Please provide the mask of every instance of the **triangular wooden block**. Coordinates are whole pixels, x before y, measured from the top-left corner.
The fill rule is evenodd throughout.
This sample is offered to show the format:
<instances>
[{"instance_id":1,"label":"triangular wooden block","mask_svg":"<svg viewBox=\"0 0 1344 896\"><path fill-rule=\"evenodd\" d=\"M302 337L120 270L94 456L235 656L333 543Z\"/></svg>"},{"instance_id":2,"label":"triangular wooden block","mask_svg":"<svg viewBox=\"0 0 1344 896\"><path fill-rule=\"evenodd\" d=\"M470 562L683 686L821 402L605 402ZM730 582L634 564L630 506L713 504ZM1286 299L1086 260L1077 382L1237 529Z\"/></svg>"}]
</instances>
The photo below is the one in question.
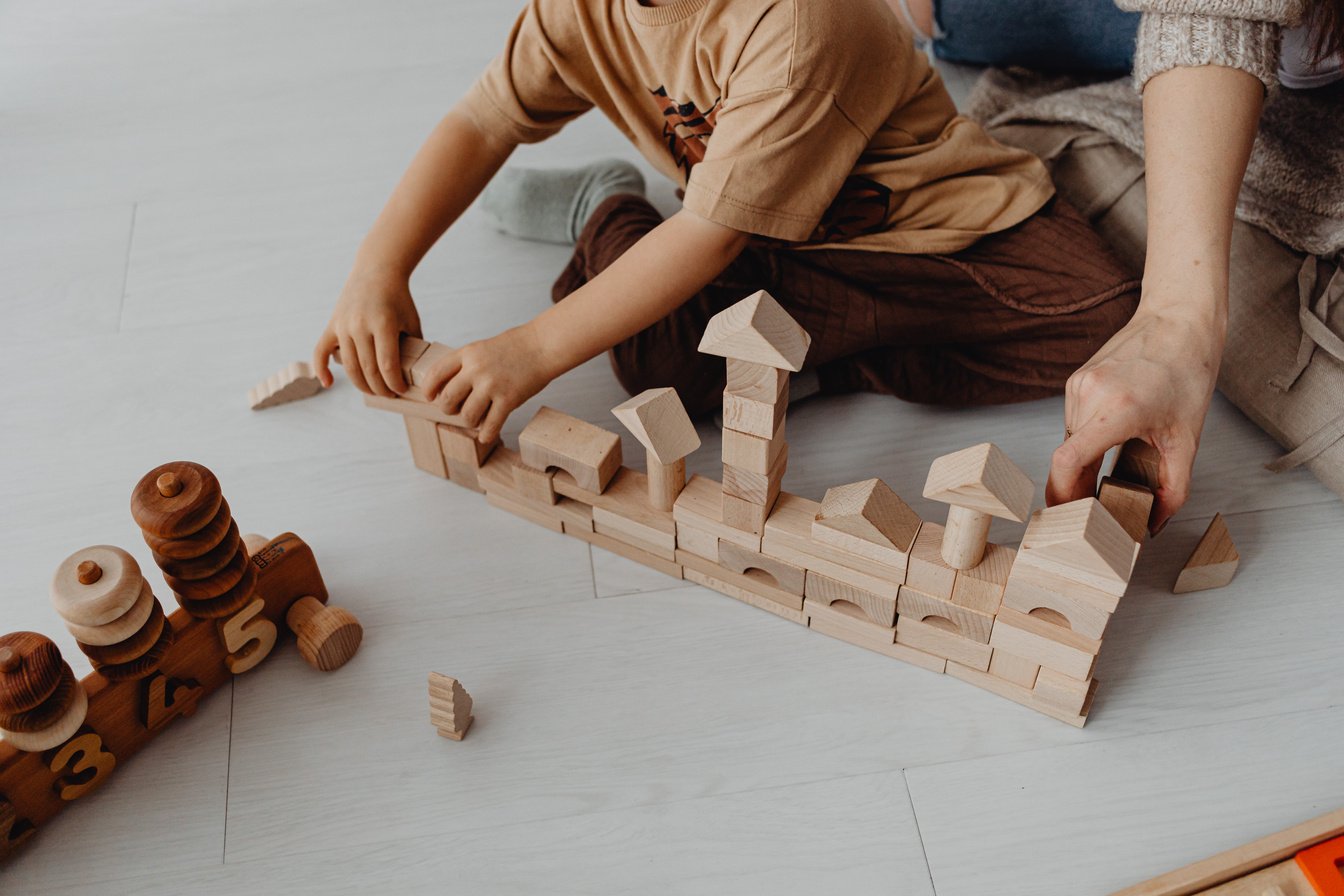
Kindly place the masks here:
<instances>
[{"instance_id":1,"label":"triangular wooden block","mask_svg":"<svg viewBox=\"0 0 1344 896\"><path fill-rule=\"evenodd\" d=\"M1065 577L1071 569L1086 574L1088 584L1099 578L1104 583L1127 584L1140 547L1097 499L1091 497L1040 510L1033 514L1024 534L1018 557L1041 567L1058 569Z\"/></svg>"},{"instance_id":2,"label":"triangular wooden block","mask_svg":"<svg viewBox=\"0 0 1344 896\"><path fill-rule=\"evenodd\" d=\"M252 410L266 409L278 405L310 397L321 391L323 387L317 377L313 375L309 363L297 360L252 388L249 393L249 404Z\"/></svg>"},{"instance_id":3,"label":"triangular wooden block","mask_svg":"<svg viewBox=\"0 0 1344 896\"><path fill-rule=\"evenodd\" d=\"M695 451L702 442L674 388L668 387L647 390L611 410L614 415L655 458L660 464L672 464Z\"/></svg>"},{"instance_id":4,"label":"triangular wooden block","mask_svg":"<svg viewBox=\"0 0 1344 896\"><path fill-rule=\"evenodd\" d=\"M995 445L987 442L937 458L930 467L923 493L924 497L945 503L1020 522L1025 521L1030 511L1035 486L1029 476Z\"/></svg>"},{"instance_id":5,"label":"triangular wooden block","mask_svg":"<svg viewBox=\"0 0 1344 896\"><path fill-rule=\"evenodd\" d=\"M699 346L699 351L708 354L763 364L774 368L797 372L801 370L811 341L809 334L765 291L761 290L712 317Z\"/></svg>"},{"instance_id":6,"label":"triangular wooden block","mask_svg":"<svg viewBox=\"0 0 1344 896\"><path fill-rule=\"evenodd\" d=\"M1231 582L1239 563L1239 554L1231 538L1221 514L1216 514L1205 533L1179 575L1172 593L1184 593L1221 587Z\"/></svg>"},{"instance_id":7,"label":"triangular wooden block","mask_svg":"<svg viewBox=\"0 0 1344 896\"><path fill-rule=\"evenodd\" d=\"M908 553L923 521L895 492L880 479L876 478L828 489L813 523L813 538L843 549L851 549L853 538L904 554Z\"/></svg>"}]
</instances>

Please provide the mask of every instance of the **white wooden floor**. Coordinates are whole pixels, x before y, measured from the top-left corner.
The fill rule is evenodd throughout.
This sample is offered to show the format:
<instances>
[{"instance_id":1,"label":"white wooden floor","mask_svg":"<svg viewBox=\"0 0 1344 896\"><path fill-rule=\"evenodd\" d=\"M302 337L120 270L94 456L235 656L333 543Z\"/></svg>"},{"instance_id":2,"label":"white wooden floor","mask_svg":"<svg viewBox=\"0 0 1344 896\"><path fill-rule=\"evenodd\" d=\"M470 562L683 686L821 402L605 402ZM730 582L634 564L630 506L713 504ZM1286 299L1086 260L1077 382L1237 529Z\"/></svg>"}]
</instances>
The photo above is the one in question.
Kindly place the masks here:
<instances>
[{"instance_id":1,"label":"white wooden floor","mask_svg":"<svg viewBox=\"0 0 1344 896\"><path fill-rule=\"evenodd\" d=\"M287 649L212 698L55 822L0 879L2 893L344 892L607 893L1087 894L1104 892L1344 804L1344 601L1341 597L1343 506L1304 472L1275 477L1260 469L1277 449L1224 400L1215 401L1190 507L1142 557L1136 582L1107 635L1093 720L1080 732L968 687L828 639L524 523L411 468L399 421L364 409L348 383L304 404L253 415L244 404L248 387L286 362L307 355L348 269L354 247L420 139L502 41L515 3L325 0L120 1L8 0L0 4L0 504L1 630L37 629L54 637L81 674L88 668L45 597L58 560L87 543L122 544L153 569L127 508L131 485L162 460L192 458L215 469L244 531L297 531L315 547L334 599L363 618L366 645L345 670L323 677ZM1060 402L956 413L867 396L804 403L792 412L789 489L817 499L828 485L879 474L930 518L940 511L918 496L931 458L991 438L1040 479L1061 428ZM544 307L564 250L503 239L470 213L415 276L427 336L455 344L489 334ZM1245 559L1231 588L1177 598L1168 585L1215 510L1225 514ZM460 677L476 700L477 723L461 745L435 737L427 721L425 678L430 669ZM551 385L541 399L609 427L621 392L600 360ZM593 118L515 160L552 165L630 152L608 124ZM719 439L709 431L692 467L712 471ZM514 437L536 403L509 423Z\"/></svg>"}]
</instances>

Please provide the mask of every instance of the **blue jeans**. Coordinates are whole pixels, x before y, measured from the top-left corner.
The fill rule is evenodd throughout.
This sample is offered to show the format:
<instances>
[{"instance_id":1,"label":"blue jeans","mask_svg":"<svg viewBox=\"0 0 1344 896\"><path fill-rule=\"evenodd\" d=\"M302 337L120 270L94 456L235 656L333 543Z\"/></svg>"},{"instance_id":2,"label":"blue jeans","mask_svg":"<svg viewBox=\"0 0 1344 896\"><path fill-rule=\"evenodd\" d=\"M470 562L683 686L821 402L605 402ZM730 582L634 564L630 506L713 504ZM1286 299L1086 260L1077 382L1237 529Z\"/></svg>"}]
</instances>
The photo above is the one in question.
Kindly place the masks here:
<instances>
[{"instance_id":1,"label":"blue jeans","mask_svg":"<svg viewBox=\"0 0 1344 896\"><path fill-rule=\"evenodd\" d=\"M1088 72L1125 72L1131 68L1139 14L1119 11L1111 0L934 0L935 18L940 32L933 42L935 56L949 61L992 66L1018 65L1038 70Z\"/></svg>"}]
</instances>

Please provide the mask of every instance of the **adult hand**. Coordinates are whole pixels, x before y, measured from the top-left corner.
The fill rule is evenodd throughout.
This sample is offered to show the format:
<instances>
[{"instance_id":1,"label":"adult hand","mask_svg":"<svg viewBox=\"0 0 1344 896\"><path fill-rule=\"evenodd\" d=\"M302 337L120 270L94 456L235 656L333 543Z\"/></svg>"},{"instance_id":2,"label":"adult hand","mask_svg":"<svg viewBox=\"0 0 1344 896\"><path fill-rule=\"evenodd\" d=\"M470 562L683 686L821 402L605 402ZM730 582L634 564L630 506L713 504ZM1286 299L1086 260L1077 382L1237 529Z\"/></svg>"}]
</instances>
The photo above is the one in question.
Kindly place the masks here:
<instances>
[{"instance_id":1,"label":"adult hand","mask_svg":"<svg viewBox=\"0 0 1344 896\"><path fill-rule=\"evenodd\" d=\"M333 378L328 365L333 352L339 349L341 362L352 383L363 392L389 397L403 393L408 387L401 369L399 345L401 333L421 337L420 320L405 277L378 272L368 272L357 269L351 274L343 288L329 323L314 348L313 367L324 386L331 386Z\"/></svg>"},{"instance_id":2,"label":"adult hand","mask_svg":"<svg viewBox=\"0 0 1344 896\"><path fill-rule=\"evenodd\" d=\"M1147 310L1141 305L1134 318L1102 347L1066 384L1065 412L1066 440L1053 454L1046 494L1047 504L1054 505L1094 495L1102 457L1111 448L1133 438L1141 439L1159 451L1159 485L1150 526L1156 535L1189 497L1192 468L1215 384L1226 328L1195 315Z\"/></svg>"}]
</instances>

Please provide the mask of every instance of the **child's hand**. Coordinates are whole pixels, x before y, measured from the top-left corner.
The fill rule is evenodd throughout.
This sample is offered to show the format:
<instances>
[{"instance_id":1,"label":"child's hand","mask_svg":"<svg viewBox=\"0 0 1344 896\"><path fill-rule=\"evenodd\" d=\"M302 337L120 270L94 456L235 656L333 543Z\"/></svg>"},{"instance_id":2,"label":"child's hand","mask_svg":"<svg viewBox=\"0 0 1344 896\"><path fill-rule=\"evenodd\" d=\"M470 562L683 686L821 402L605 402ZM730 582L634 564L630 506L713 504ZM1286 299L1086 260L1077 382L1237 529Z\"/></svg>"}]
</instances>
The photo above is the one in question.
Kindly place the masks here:
<instances>
[{"instance_id":1,"label":"child's hand","mask_svg":"<svg viewBox=\"0 0 1344 896\"><path fill-rule=\"evenodd\" d=\"M485 445L497 438L509 414L548 384L559 372L548 363L534 326L530 323L506 331L492 338L468 344L455 352L430 370L422 386L428 398L448 414L461 414L467 426L480 428L479 441Z\"/></svg>"},{"instance_id":2,"label":"child's hand","mask_svg":"<svg viewBox=\"0 0 1344 896\"><path fill-rule=\"evenodd\" d=\"M401 333L420 337L421 331L420 320L405 277L368 273L357 270L348 277L329 323L314 348L313 367L324 386L331 386L333 378L328 366L329 358L339 348L341 361L351 382L362 391L386 397L402 394L408 388L400 366L399 343Z\"/></svg>"}]
</instances>

